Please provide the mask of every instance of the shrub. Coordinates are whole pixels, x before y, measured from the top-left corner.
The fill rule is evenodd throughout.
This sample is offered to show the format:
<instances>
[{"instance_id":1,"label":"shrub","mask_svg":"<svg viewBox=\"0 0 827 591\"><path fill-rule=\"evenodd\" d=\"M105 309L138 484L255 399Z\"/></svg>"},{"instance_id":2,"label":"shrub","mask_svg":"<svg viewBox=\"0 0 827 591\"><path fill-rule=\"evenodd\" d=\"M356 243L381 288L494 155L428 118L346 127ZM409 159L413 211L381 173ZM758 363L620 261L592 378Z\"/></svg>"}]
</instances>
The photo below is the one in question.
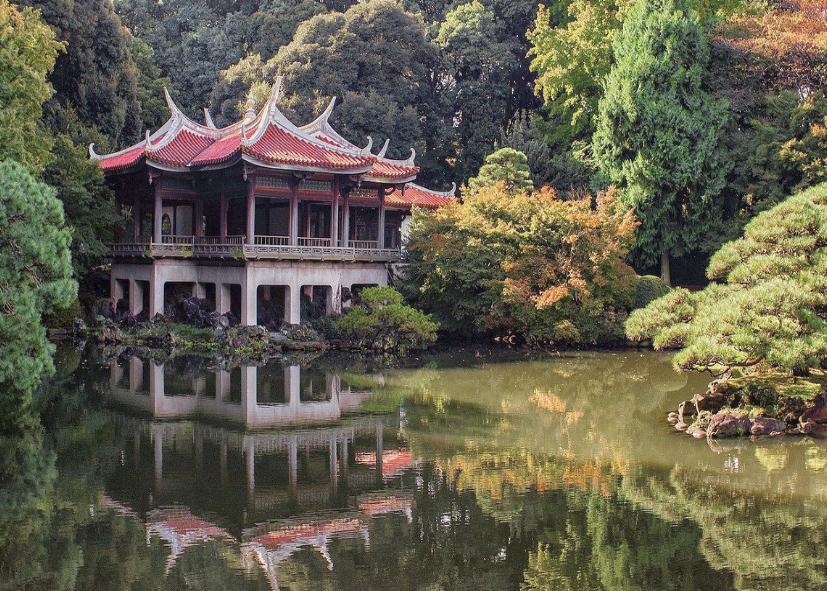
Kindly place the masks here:
<instances>
[{"instance_id":1,"label":"shrub","mask_svg":"<svg viewBox=\"0 0 827 591\"><path fill-rule=\"evenodd\" d=\"M337 332L346 338L358 340L363 347L385 350L399 350L423 348L436 340L438 325L430 320L430 316L403 303L403 296L391 287L374 287L363 290L360 295L361 304L350 308L344 316L336 322L335 328Z\"/></svg>"},{"instance_id":2,"label":"shrub","mask_svg":"<svg viewBox=\"0 0 827 591\"><path fill-rule=\"evenodd\" d=\"M536 192L511 194L502 184L469 191L462 201L432 212L416 211L409 239L407 272L403 286L411 302L434 316L446 330L466 337L518 335L530 344L551 343L570 345L608 344L624 339L623 324L635 301L636 274L625 261L635 228L631 214L617 206L614 190L599 195L593 208L590 200L562 201L549 187Z\"/></svg>"},{"instance_id":3,"label":"shrub","mask_svg":"<svg viewBox=\"0 0 827 591\"><path fill-rule=\"evenodd\" d=\"M65 307L57 308L50 312L44 315L43 320L45 326L50 329L63 328L68 328L72 326L74 319L82 317L82 313L79 300L76 298L71 304Z\"/></svg>"},{"instance_id":4,"label":"shrub","mask_svg":"<svg viewBox=\"0 0 827 591\"><path fill-rule=\"evenodd\" d=\"M659 277L647 275L639 277L636 290L635 305L636 309L645 307L655 300L669 293L672 289Z\"/></svg>"}]
</instances>

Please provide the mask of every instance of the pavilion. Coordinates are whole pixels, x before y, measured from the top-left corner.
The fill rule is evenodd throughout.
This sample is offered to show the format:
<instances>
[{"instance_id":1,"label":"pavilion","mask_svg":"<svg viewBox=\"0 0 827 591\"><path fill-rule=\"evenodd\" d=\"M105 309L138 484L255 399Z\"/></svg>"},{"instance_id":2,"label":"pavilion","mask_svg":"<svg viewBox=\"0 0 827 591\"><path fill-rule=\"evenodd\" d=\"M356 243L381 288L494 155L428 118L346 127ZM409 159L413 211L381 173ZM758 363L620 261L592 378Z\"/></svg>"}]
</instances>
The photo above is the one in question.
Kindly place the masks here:
<instances>
[{"instance_id":1,"label":"pavilion","mask_svg":"<svg viewBox=\"0 0 827 591\"><path fill-rule=\"evenodd\" d=\"M257 325L260 306L275 309L287 324L301 322L301 293L325 301L328 313L339 312L350 290L371 285L387 285L390 267L401 261L404 233L413 207L438 208L451 202L455 191L435 192L413 183L418 173L414 150L406 161L386 158L389 141L374 155L370 138L362 149L345 139L329 123L336 98L315 121L298 128L277 107L282 80L278 77L264 106L257 112L251 97L244 118L228 127L216 128L206 108L204 125L187 117L164 90L171 117L154 133L147 132L143 141L112 154L98 155L90 144L90 157L99 163L116 196L116 210L132 215L132 231L112 245L111 295L114 307L150 317L165 311L165 304L183 294L201 297L220 313L232 312L243 325Z\"/></svg>"}]
</instances>

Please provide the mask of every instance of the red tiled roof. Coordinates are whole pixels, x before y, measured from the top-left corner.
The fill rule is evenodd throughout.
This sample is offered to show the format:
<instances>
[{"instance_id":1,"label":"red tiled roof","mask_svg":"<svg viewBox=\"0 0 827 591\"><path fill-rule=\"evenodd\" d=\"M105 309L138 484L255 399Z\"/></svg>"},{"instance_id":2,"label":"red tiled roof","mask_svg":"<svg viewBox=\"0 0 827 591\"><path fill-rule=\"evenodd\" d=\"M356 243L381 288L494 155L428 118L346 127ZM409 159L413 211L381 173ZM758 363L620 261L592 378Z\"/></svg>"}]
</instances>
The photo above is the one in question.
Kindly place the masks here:
<instances>
[{"instance_id":1,"label":"red tiled roof","mask_svg":"<svg viewBox=\"0 0 827 591\"><path fill-rule=\"evenodd\" d=\"M370 177L377 180L384 179L384 180L407 179L414 177L419 172L419 167L402 164L386 159L377 159L369 174Z\"/></svg>"},{"instance_id":2,"label":"red tiled roof","mask_svg":"<svg viewBox=\"0 0 827 591\"><path fill-rule=\"evenodd\" d=\"M385 203L387 207L407 208L415 206L431 209L435 209L449 204L455 202L454 189L447 192L439 192L428 189L412 183L407 183L404 192L396 188L391 194L386 196Z\"/></svg>"},{"instance_id":3,"label":"red tiled roof","mask_svg":"<svg viewBox=\"0 0 827 591\"><path fill-rule=\"evenodd\" d=\"M278 80L265 107L255 116L222 129L201 125L188 118L175 106L169 94L164 92L172 115L167 123L150 138L150 148L145 140L131 147L111 155L99 156L90 148L90 156L99 161L104 172L111 173L136 166L144 158L151 162L182 168L197 167L220 164L231 160L239 154L246 154L264 163L302 168L364 173L368 171L377 157L361 150L322 141L299 130L282 115L276 106L280 84Z\"/></svg>"},{"instance_id":4,"label":"red tiled roof","mask_svg":"<svg viewBox=\"0 0 827 591\"><path fill-rule=\"evenodd\" d=\"M191 160L215 143L215 138L194 133L187 129L182 129L172 137L170 141L166 143L159 149L150 149L147 153L147 157L156 162L172 166L183 167L187 166Z\"/></svg>"},{"instance_id":5,"label":"red tiled roof","mask_svg":"<svg viewBox=\"0 0 827 591\"><path fill-rule=\"evenodd\" d=\"M302 166L339 170L357 169L370 167L375 160L375 156L370 155L366 156L351 151L327 149L318 142L312 142L273 123L269 123L267 128L260 137L253 144L244 146L243 151L261 160L278 164Z\"/></svg>"}]
</instances>

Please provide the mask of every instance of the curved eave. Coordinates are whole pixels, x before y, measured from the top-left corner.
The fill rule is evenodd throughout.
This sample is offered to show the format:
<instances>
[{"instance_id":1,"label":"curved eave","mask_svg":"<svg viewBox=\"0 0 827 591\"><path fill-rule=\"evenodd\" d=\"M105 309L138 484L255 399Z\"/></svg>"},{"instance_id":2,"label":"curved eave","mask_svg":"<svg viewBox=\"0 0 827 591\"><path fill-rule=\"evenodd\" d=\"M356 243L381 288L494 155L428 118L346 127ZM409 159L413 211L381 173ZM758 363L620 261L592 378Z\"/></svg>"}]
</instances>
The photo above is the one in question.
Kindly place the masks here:
<instances>
[{"instance_id":1,"label":"curved eave","mask_svg":"<svg viewBox=\"0 0 827 591\"><path fill-rule=\"evenodd\" d=\"M357 168L339 167L320 167L301 164L280 162L272 162L260 159L242 149L241 157L244 161L259 167L277 170L312 172L332 174L363 174L371 169L371 165Z\"/></svg>"},{"instance_id":2,"label":"curved eave","mask_svg":"<svg viewBox=\"0 0 827 591\"><path fill-rule=\"evenodd\" d=\"M391 185L404 184L408 183L416 179L418 173L413 173L412 175L403 177L396 177L392 178L388 177L376 177L369 175L365 175L362 179L366 182L371 182L379 184Z\"/></svg>"},{"instance_id":3,"label":"curved eave","mask_svg":"<svg viewBox=\"0 0 827 591\"><path fill-rule=\"evenodd\" d=\"M104 177L119 175L131 174L139 171L146 162L145 154L143 154L133 163L112 168L103 168L101 161L97 161L101 167Z\"/></svg>"}]
</instances>

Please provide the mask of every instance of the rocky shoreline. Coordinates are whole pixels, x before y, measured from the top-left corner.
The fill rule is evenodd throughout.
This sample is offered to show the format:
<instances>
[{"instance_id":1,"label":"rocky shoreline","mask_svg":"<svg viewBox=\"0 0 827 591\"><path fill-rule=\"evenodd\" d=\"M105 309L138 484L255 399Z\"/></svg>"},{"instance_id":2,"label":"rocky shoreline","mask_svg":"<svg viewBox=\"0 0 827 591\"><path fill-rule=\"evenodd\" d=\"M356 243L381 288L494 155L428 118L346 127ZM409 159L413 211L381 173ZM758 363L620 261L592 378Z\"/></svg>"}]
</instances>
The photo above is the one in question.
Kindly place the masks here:
<instances>
[{"instance_id":1,"label":"rocky shoreline","mask_svg":"<svg viewBox=\"0 0 827 591\"><path fill-rule=\"evenodd\" d=\"M755 436L805 435L814 432L819 425L827 424L827 388L823 388L810 399L799 394L785 395L768 382L759 380L743 383L722 379L711 382L707 391L680 403L676 412L670 412L666 420L678 430L698 439L708 439Z\"/></svg>"}]
</instances>

